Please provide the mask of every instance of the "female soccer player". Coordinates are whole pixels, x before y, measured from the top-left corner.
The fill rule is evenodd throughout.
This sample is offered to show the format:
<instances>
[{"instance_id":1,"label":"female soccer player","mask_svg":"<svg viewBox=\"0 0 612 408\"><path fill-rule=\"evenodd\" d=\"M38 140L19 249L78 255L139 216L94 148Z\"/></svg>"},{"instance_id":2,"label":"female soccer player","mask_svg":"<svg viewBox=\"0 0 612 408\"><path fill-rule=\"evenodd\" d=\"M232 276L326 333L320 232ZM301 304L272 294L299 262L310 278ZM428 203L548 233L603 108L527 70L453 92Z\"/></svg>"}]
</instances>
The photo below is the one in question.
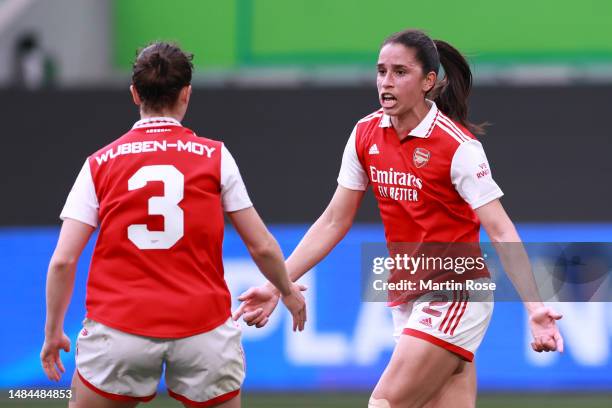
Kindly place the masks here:
<instances>
[{"instance_id":1,"label":"female soccer player","mask_svg":"<svg viewBox=\"0 0 612 408\"><path fill-rule=\"evenodd\" d=\"M154 43L141 51L133 66L131 93L135 104L139 106L141 119L126 134L87 158L69 195L61 216L63 222L57 246L50 262L47 280L47 311L44 343L41 354L43 368L50 379L58 381L64 370L58 350L70 351L70 341L63 331L64 316L71 297L77 261L91 234L100 226L88 277L84 327L77 340L76 369L73 379L74 397L71 408L132 407L155 396L164 364L166 382L170 395L188 406L240 407L239 393L245 370L239 330L231 319L230 296L223 274L222 251L225 212L235 227L261 271L282 294L283 301L294 317L294 330L302 330L306 319L304 300L298 287L289 280L280 248L259 217L248 196L236 163L223 143L198 136L180 123L186 112L191 95L192 57L169 43Z\"/></svg>"},{"instance_id":2,"label":"female soccer player","mask_svg":"<svg viewBox=\"0 0 612 408\"><path fill-rule=\"evenodd\" d=\"M482 146L471 133L483 130L467 121L467 100L471 87L471 73L467 62L457 50L444 41L434 41L421 31L407 30L392 35L382 44L377 65L377 85L381 109L358 121L345 148L336 192L325 211L309 230L286 263L294 282L328 254L349 230L368 184L376 196L390 252L397 243L478 243L480 223L497 247L505 268L526 300L537 300L529 279L529 263L523 248L509 250L499 243L520 243L520 238L499 201L502 192L493 180ZM492 302L468 302L471 292L459 291L425 293L393 306L392 310L398 343L387 367L374 390L369 403L369 407L474 407L476 399L476 380L473 356L483 337L492 313ZM539 302L526 302L534 341L531 346L537 351L563 350L563 342L555 323L561 316ZM238 298L244 302L234 315L235 319L247 311L245 322L262 327L278 301L273 289L266 285L250 289ZM487 278L488 272L474 271L464 273L463 278ZM444 67L445 79L437 81L440 64Z\"/></svg>"}]
</instances>

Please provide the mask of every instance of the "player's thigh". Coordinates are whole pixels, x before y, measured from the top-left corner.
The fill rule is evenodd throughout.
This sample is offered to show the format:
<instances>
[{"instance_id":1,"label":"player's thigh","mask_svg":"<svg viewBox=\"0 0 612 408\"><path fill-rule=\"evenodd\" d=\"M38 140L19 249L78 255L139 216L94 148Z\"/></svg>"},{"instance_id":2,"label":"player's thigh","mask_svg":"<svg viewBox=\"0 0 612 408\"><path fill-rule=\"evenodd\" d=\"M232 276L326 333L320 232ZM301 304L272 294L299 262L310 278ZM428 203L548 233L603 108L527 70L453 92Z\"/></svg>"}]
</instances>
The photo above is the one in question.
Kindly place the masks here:
<instances>
[{"instance_id":1,"label":"player's thigh","mask_svg":"<svg viewBox=\"0 0 612 408\"><path fill-rule=\"evenodd\" d=\"M245 367L244 356L241 343L241 331L230 317L225 323L208 332L173 341L166 358L166 382L170 396L186 404L216 406L228 402L228 407L232 407L239 402L240 391L245 373Z\"/></svg>"},{"instance_id":2,"label":"player's thigh","mask_svg":"<svg viewBox=\"0 0 612 408\"><path fill-rule=\"evenodd\" d=\"M372 394L372 400L385 401L392 408L400 407L404 408L421 407L435 395L459 367L461 360L457 355L422 339L412 336L402 335L394 351L389 363Z\"/></svg>"},{"instance_id":3,"label":"player's thigh","mask_svg":"<svg viewBox=\"0 0 612 408\"><path fill-rule=\"evenodd\" d=\"M71 390L72 388L72 397L69 402L69 408L132 408L138 405L139 401L131 401L127 402L121 401L117 401L106 398L91 390L86 386L83 383L76 372L73 376Z\"/></svg>"},{"instance_id":4,"label":"player's thigh","mask_svg":"<svg viewBox=\"0 0 612 408\"><path fill-rule=\"evenodd\" d=\"M470 396L475 395L475 373L471 369L462 374L460 368L464 365L464 361L471 361L486 331L492 312L492 303L488 297L481 301L468 301L477 297L466 292L432 292L424 295L412 302L393 307L394 333L398 344L390 363L374 393L373 398L381 397L385 395L401 407L422 406L437 395L445 387L470 389Z\"/></svg>"},{"instance_id":5,"label":"player's thigh","mask_svg":"<svg viewBox=\"0 0 612 408\"><path fill-rule=\"evenodd\" d=\"M474 408L476 405L477 393L476 370L474 363L467 362L463 362L458 369L447 381L425 406L424 408L445 408L449 407L460 408Z\"/></svg>"}]
</instances>

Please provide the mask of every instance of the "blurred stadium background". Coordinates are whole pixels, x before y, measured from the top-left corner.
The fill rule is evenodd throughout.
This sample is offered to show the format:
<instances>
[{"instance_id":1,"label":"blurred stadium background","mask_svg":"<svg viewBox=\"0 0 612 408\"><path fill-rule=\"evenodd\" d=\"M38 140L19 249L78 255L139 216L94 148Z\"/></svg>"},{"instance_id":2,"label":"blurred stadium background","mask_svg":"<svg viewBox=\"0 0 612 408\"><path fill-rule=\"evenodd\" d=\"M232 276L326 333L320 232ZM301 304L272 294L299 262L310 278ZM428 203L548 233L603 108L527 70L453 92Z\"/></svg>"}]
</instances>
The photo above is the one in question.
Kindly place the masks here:
<instances>
[{"instance_id":1,"label":"blurred stadium background","mask_svg":"<svg viewBox=\"0 0 612 408\"><path fill-rule=\"evenodd\" d=\"M127 130L138 117L128 93L130 65L137 48L155 39L174 40L196 55L193 102L184 123L203 135L224 141L235 156L256 207L270 226L286 254L290 253L310 223L320 214L332 194L343 148L354 122L377 108L374 66L379 45L389 33L408 27L423 28L435 38L446 39L467 54L473 65L476 85L471 102L471 119L493 124L482 139L496 178L506 195L503 202L526 242L612 241L611 132L607 122L612 106L612 2L605 0L556 0L497 2L440 0L436 2L348 0L184 0L173 2L157 0L0 0L0 99L3 122L0 216L0 269L5 282L0 287L2 329L0 361L1 406L62 406L59 401L9 401L8 389L69 387L69 375L58 385L46 381L37 359L43 338L45 273L59 230L58 213L85 157ZM360 244L384 240L374 200L368 197L350 234L308 277L309 328L299 336L291 333L285 313L279 309L265 329L243 331L248 366L244 402L245 407L366 407L368 395L385 366L393 347L390 315L381 304L360 302ZM500 302L477 358L481 407L612 407L612 303L559 304L565 316L560 325L567 343L564 355L530 353L525 315L520 304ZM234 296L261 279L234 231L228 227L224 246L227 278ZM84 291L91 243L81 261L65 328L74 343L84 312ZM74 354L63 355L69 373L74 369ZM151 406L173 406L166 398L158 398Z\"/></svg>"}]
</instances>

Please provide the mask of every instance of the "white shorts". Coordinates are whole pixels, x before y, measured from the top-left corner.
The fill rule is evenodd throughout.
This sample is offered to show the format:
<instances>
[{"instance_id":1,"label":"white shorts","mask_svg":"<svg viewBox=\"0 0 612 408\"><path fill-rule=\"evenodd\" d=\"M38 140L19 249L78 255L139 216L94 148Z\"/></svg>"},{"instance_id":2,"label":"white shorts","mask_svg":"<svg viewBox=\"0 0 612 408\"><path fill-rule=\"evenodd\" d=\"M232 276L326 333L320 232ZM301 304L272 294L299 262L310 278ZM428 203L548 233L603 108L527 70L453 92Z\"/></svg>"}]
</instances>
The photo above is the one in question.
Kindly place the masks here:
<instances>
[{"instance_id":1,"label":"white shorts","mask_svg":"<svg viewBox=\"0 0 612 408\"><path fill-rule=\"evenodd\" d=\"M83 323L84 327L77 339L76 359L77 373L84 384L97 393L111 399L123 401L148 401L154 398L165 365L165 380L170 396L182 402L197 405L212 405L226 401L238 395L245 375L245 365L241 339L241 331L230 318L225 323L210 331L189 337L174 339L163 339L139 336L111 328L93 320L85 319Z\"/></svg>"},{"instance_id":2,"label":"white shorts","mask_svg":"<svg viewBox=\"0 0 612 408\"><path fill-rule=\"evenodd\" d=\"M416 300L391 307L394 325L394 337L397 342L402 334L414 336L446 349L467 361L473 361L474 354L483 339L491 318L493 309L493 299L491 294L474 293L466 290L451 290L447 291L433 291L420 296ZM479 279L476 282L489 280ZM469 300L475 298L479 300Z\"/></svg>"}]
</instances>

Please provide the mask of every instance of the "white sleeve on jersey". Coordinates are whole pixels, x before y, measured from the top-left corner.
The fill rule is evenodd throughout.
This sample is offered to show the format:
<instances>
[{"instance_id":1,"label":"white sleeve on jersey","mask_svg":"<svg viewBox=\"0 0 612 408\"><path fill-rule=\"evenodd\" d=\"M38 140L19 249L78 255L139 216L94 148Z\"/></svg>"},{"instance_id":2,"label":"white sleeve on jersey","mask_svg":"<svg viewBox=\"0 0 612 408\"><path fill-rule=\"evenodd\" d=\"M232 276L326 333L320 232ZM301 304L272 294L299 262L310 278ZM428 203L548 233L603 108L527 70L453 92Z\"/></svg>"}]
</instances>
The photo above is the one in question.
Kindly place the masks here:
<instances>
[{"instance_id":1,"label":"white sleeve on jersey","mask_svg":"<svg viewBox=\"0 0 612 408\"><path fill-rule=\"evenodd\" d=\"M503 192L493 179L487 159L481 143L477 140L471 140L461 144L456 151L451 163L451 180L456 189L464 200L474 209L476 209L502 196Z\"/></svg>"},{"instance_id":2,"label":"white sleeve on jersey","mask_svg":"<svg viewBox=\"0 0 612 408\"><path fill-rule=\"evenodd\" d=\"M366 191L369 181L367 175L358 157L356 149L356 126L352 132L346 145L344 150L340 172L337 180L338 184L348 189L362 191Z\"/></svg>"},{"instance_id":3,"label":"white sleeve on jersey","mask_svg":"<svg viewBox=\"0 0 612 408\"><path fill-rule=\"evenodd\" d=\"M68 218L83 222L96 228L98 224L98 214L99 204L94 185L88 160L86 160L69 194L63 209L60 215L60 219L64 220Z\"/></svg>"},{"instance_id":4,"label":"white sleeve on jersey","mask_svg":"<svg viewBox=\"0 0 612 408\"><path fill-rule=\"evenodd\" d=\"M225 212L232 212L251 207L253 206L248 194L237 165L234 159L227 148L223 144L221 159L221 196L223 208Z\"/></svg>"}]
</instances>

